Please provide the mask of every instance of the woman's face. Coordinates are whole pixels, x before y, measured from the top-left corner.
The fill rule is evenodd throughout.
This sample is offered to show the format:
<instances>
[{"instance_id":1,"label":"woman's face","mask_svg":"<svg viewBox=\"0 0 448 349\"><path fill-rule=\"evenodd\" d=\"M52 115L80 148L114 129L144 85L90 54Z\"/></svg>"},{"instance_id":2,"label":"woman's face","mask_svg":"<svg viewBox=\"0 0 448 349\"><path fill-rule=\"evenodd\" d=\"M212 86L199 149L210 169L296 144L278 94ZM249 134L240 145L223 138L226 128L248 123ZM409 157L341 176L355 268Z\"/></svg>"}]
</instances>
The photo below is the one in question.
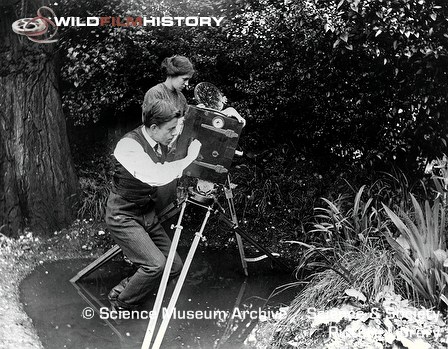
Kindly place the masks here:
<instances>
[{"instance_id":1,"label":"woman's face","mask_svg":"<svg viewBox=\"0 0 448 349\"><path fill-rule=\"evenodd\" d=\"M187 75L183 75L175 76L171 77L171 81L172 85L176 90L181 91L185 88L184 87L188 86L189 79L193 76L189 74L185 74Z\"/></svg>"}]
</instances>

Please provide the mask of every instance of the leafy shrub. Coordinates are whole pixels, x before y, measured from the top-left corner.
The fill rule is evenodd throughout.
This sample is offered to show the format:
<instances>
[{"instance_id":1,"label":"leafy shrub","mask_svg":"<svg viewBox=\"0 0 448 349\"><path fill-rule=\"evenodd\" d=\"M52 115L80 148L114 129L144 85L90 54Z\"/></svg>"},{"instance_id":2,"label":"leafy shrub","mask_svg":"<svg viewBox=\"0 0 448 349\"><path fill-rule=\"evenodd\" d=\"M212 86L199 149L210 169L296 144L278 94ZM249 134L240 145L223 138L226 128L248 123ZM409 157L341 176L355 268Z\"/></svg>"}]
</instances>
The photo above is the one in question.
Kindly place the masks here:
<instances>
[{"instance_id":1,"label":"leafy shrub","mask_svg":"<svg viewBox=\"0 0 448 349\"><path fill-rule=\"evenodd\" d=\"M104 218L107 200L110 190L110 182L112 174L113 160L110 154L112 152L110 148L101 143L99 144L93 144L86 150L82 151L82 156L78 155L81 153L78 148L86 147L80 144L76 146L75 166L78 174L81 192L81 199L77 211L78 218L83 219L88 219L92 218L96 221L102 221Z\"/></svg>"},{"instance_id":2,"label":"leafy shrub","mask_svg":"<svg viewBox=\"0 0 448 349\"><path fill-rule=\"evenodd\" d=\"M234 191L236 208L241 227L251 233L262 239L264 243L281 253L287 250L281 241L304 238L304 232L310 229L313 215L313 208L319 196L326 195L342 183L341 177L336 174L344 170L335 165L321 164L320 159L290 144L283 143L270 148L259 144L249 144L244 149L247 155L245 159L236 159L235 166L232 170L232 181L237 185Z\"/></svg>"},{"instance_id":3,"label":"leafy shrub","mask_svg":"<svg viewBox=\"0 0 448 349\"><path fill-rule=\"evenodd\" d=\"M365 248L383 248L380 232L385 229L386 221L381 211L376 207L377 203L370 190L366 190L366 186L362 186L351 201L350 195L341 195L333 202L324 198L327 207L316 207L316 211L314 229L309 231L307 239L310 243L295 242L306 248L297 266L297 276L305 270L319 268L336 268L347 280L351 279L350 272L339 263L342 256L349 252L361 253Z\"/></svg>"},{"instance_id":4,"label":"leafy shrub","mask_svg":"<svg viewBox=\"0 0 448 349\"><path fill-rule=\"evenodd\" d=\"M335 200L324 199L325 206L316 208L314 229L309 232L308 242L313 240L314 244L295 241L291 242L306 248L298 266L298 272L306 268L313 269L318 268L317 272L311 275L311 280L293 301L285 318L277 323L274 338L272 342L274 347L278 348L290 345L300 347L328 336L328 325L331 319L327 316L325 326L310 328L310 323L306 321L307 312L311 307L322 311L337 306L334 310L337 314L342 303L353 303L351 296L355 293L360 295L354 305L365 312L361 325L365 331L369 332L385 319L373 319L367 315L371 307L377 306L383 292L388 289L401 295L409 295L406 288L412 283L416 283L413 287L422 289L420 297L431 300L431 290L435 291L430 305L434 305L436 300L444 299L444 295L440 296L440 290L448 291L444 284L448 281L448 276L442 269L447 257L441 244L443 236L440 232L445 225L440 218L444 205L436 205L446 191L442 190L436 199L434 207L416 208L417 202L414 196L408 193L409 183L404 176L386 174L385 179L379 179L368 187L363 185L354 195L341 195ZM415 338L401 335L400 331L418 325L409 323L408 327L404 328L398 323L393 322L391 329L398 332L391 335L382 329L376 338L364 338L360 332L346 342L335 340L328 344L332 347L356 347L355 342L366 348L374 342L377 347L384 345L388 348L398 343L411 343ZM389 229L390 219L401 228L406 227L408 234L407 245L415 245L418 249L407 254L404 248L392 238ZM380 201L384 200L409 213L400 225L397 217ZM352 324L339 320L334 322L340 331L347 329L353 334L360 323L359 319L351 318ZM437 337L435 332L428 335L436 348ZM434 326L434 331L440 331L440 323L423 325ZM430 270L422 270L425 264L436 265ZM402 253L397 262L395 252L399 247ZM405 277L404 281L396 278L400 270ZM408 255L419 256L417 262ZM417 220L419 229L412 222L413 218ZM418 236L419 230L425 231L424 236ZM394 192L399 193L400 199L394 198ZM409 209L408 197L414 210ZM366 344L365 340L373 340L371 344ZM402 238L398 240L402 244L406 241ZM316 347L322 347L320 342ZM429 348L428 343L423 343Z\"/></svg>"},{"instance_id":5,"label":"leafy shrub","mask_svg":"<svg viewBox=\"0 0 448 349\"><path fill-rule=\"evenodd\" d=\"M144 0L83 3L75 0L65 0L56 5L75 16L85 17L95 13L99 15L142 15L142 8L150 8L154 16L183 16L192 14L225 16L225 25L210 28L192 27L172 27L144 30L139 27L120 28L105 26L92 33L91 28L67 27L61 29L62 83L64 110L71 123L81 124L101 120L112 125L115 116L123 121L129 119L129 109L139 106L147 89L164 78L158 74L160 62L164 57L177 53L190 57L197 68L196 81L212 81L222 89L237 109L259 128L260 135L263 128L271 130L272 142L289 140L299 147L305 145L320 152L337 156L341 162L361 167L384 168L384 164L399 163L408 168L418 168L418 157L440 153L446 146L447 123L443 119L448 107L446 95L447 70L446 57L447 5L439 0L417 1L400 0L368 1L276 1L262 0L229 2L224 0L165 2Z\"/></svg>"},{"instance_id":6,"label":"leafy shrub","mask_svg":"<svg viewBox=\"0 0 448 349\"><path fill-rule=\"evenodd\" d=\"M372 197L369 197L366 202L362 200L362 195L366 186L362 186L357 193L352 206L344 214L342 206L345 196L341 196L337 199L335 204L327 199L323 199L327 204L329 208L314 208L318 213L315 217L323 221L316 223L313 232L325 233L327 237L327 242L334 243L339 243L342 241L349 243L358 240L363 243L367 243L369 238L377 236L379 232L385 227L377 208L373 204L374 202Z\"/></svg>"},{"instance_id":7,"label":"leafy shrub","mask_svg":"<svg viewBox=\"0 0 448 349\"><path fill-rule=\"evenodd\" d=\"M363 186L355 193L354 198L349 195L340 195L336 200L332 201L325 199L326 207L316 207L316 211L314 228L309 233L314 244L293 241L291 242L307 248L297 266L297 275L305 269L318 270L310 276L311 280L293 301L286 319L280 322L279 326L285 326L293 318L305 313L308 308L313 307L323 309L342 303L348 299L345 291L350 288L356 289L366 295L368 304L377 297L385 287L394 288L395 271L392 255L384 246L381 232L385 229L386 222L382 209L377 208L378 203L372 189L378 189L375 185L370 188ZM282 331L280 343L291 334Z\"/></svg>"},{"instance_id":8,"label":"leafy shrub","mask_svg":"<svg viewBox=\"0 0 448 349\"><path fill-rule=\"evenodd\" d=\"M425 173L430 174L433 180L435 188L435 199L439 199L442 205L441 210L441 218L442 222L448 223L445 218L448 205L448 158L445 154L441 159L437 159L430 162L425 169ZM448 230L445 224L445 234L441 236L446 243L448 232Z\"/></svg>"},{"instance_id":9,"label":"leafy shrub","mask_svg":"<svg viewBox=\"0 0 448 349\"><path fill-rule=\"evenodd\" d=\"M110 186L106 177L100 177L100 179L96 179L85 177L80 177L79 182L81 187L82 195L81 204L78 210L78 218L91 218L97 221L103 220L105 212L107 200L110 192Z\"/></svg>"},{"instance_id":10,"label":"leafy shrub","mask_svg":"<svg viewBox=\"0 0 448 349\"><path fill-rule=\"evenodd\" d=\"M393 234L388 228L387 240L396 253L397 264L401 270L401 275L411 289L415 291L417 298L422 297L433 306L441 308L444 302L444 307L448 307L448 273L444 270L448 265L448 260L446 240L446 198L448 182L447 159L445 158L432 163L433 168L440 170L441 174L433 174L437 195L432 206L427 199L422 207L412 194L411 197L414 209L411 214L400 210L398 215L385 205L383 205L388 215L401 234L397 239L393 239Z\"/></svg>"}]
</instances>

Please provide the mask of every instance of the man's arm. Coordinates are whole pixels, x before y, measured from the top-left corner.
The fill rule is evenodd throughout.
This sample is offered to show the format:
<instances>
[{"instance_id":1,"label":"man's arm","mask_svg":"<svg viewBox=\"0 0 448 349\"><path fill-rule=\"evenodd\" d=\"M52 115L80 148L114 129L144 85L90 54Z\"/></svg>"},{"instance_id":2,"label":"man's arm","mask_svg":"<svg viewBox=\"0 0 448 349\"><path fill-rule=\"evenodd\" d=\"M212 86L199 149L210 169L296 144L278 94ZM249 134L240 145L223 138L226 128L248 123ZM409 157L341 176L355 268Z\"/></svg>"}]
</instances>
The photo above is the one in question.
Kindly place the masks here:
<instances>
[{"instance_id":1,"label":"man's arm","mask_svg":"<svg viewBox=\"0 0 448 349\"><path fill-rule=\"evenodd\" d=\"M198 157L201 144L198 140L194 140L190 145L186 157L182 159L171 162L159 163L155 163L148 154L144 152L143 147L136 141L130 138L123 138L118 142L114 152L114 156L123 166L127 170L136 178L143 182L153 186L161 186L169 183L175 179L181 177L184 169Z\"/></svg>"}]
</instances>

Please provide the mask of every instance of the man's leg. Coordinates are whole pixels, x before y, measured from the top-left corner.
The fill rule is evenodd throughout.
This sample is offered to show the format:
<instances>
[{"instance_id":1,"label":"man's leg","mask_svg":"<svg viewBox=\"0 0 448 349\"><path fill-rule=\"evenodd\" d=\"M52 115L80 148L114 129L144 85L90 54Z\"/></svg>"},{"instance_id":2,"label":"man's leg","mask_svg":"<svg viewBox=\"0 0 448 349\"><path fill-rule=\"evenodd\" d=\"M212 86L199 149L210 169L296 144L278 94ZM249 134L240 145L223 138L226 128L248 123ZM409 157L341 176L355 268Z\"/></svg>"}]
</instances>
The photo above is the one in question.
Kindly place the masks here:
<instances>
[{"instance_id":1,"label":"man's leg","mask_svg":"<svg viewBox=\"0 0 448 349\"><path fill-rule=\"evenodd\" d=\"M152 240L164 256L167 258L168 256L171 245L171 240L164 229L158 221L156 217L155 224L151 227L147 228L148 233ZM180 275L183 265L181 258L176 251L170 273L170 277L174 278Z\"/></svg>"},{"instance_id":2,"label":"man's leg","mask_svg":"<svg viewBox=\"0 0 448 349\"><path fill-rule=\"evenodd\" d=\"M123 252L138 268L137 272L131 277L124 280L112 290L110 295L112 298L116 297L117 304L125 308L135 307L142 303L148 295L158 283L163 271L171 242L162 227L158 222L154 212L151 212L146 215L133 218L123 215L106 215L106 220L113 236L118 245L122 248ZM182 266L182 262L180 258L176 253L172 269L172 277L179 274Z\"/></svg>"}]
</instances>

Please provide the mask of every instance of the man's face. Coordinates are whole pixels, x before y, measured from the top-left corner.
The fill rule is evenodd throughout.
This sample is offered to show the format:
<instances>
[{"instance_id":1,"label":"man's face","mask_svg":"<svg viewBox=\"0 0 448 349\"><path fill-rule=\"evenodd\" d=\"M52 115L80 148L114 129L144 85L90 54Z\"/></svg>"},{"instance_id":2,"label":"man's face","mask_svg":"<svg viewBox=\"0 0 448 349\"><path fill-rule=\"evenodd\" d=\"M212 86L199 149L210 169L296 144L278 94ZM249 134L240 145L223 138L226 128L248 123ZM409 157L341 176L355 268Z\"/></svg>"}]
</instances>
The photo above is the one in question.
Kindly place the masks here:
<instances>
[{"instance_id":1,"label":"man's face","mask_svg":"<svg viewBox=\"0 0 448 349\"><path fill-rule=\"evenodd\" d=\"M188 74L186 75L182 75L173 77L172 80L172 84L175 89L179 91L182 91L184 87L188 86L188 84L189 80L192 76Z\"/></svg>"},{"instance_id":2,"label":"man's face","mask_svg":"<svg viewBox=\"0 0 448 349\"><path fill-rule=\"evenodd\" d=\"M170 121L162 124L158 126L154 125L153 126L155 127L151 127L152 131L151 137L152 135L152 137L155 141L164 145L169 145L170 143L174 138L177 133L177 129L176 129L178 122L178 118L174 118Z\"/></svg>"}]
</instances>

